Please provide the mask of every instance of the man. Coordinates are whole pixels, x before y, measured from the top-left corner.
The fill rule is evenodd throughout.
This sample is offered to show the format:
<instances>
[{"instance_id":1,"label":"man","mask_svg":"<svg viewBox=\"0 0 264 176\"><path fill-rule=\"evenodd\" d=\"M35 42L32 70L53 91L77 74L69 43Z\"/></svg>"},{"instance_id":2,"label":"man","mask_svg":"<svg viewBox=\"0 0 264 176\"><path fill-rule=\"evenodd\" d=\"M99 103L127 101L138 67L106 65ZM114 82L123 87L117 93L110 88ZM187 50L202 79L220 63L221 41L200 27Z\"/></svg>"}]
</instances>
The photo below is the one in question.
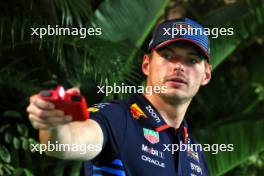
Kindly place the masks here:
<instances>
[{"instance_id":1,"label":"man","mask_svg":"<svg viewBox=\"0 0 264 176\"><path fill-rule=\"evenodd\" d=\"M101 146L95 150L89 150L82 154L78 151L45 151L48 155L64 159L73 159L93 162L93 166L86 170L88 174L89 170L95 175L101 175L158 176L163 175L196 176L200 175L204 176L209 175L203 152L192 150L189 146L183 150L175 150L176 146L191 144L195 144L195 141L188 135L187 126L184 116L191 101L197 92L200 86L206 85L210 81L211 75L211 67L209 63L209 41L207 36L202 34L184 34L179 33L178 29L192 29L196 28L203 31L203 27L188 18L183 18L179 19L166 21L158 26L154 32L152 39L149 45L150 54L144 55L142 66L142 71L147 77L147 86L166 86L166 91L158 93L154 92L150 96L138 94L132 95L129 99L120 101L114 101L107 103L102 103L95 105L90 109L92 119L82 122L71 121L72 117L65 115L62 111L55 109L54 105L39 98L37 94L30 98L30 104L27 109L31 123L35 128L40 130L40 142L46 144L49 142L64 144L83 144ZM86 167L88 168L90 162L86 162ZM73 89L68 91L77 91Z\"/></svg>"}]
</instances>

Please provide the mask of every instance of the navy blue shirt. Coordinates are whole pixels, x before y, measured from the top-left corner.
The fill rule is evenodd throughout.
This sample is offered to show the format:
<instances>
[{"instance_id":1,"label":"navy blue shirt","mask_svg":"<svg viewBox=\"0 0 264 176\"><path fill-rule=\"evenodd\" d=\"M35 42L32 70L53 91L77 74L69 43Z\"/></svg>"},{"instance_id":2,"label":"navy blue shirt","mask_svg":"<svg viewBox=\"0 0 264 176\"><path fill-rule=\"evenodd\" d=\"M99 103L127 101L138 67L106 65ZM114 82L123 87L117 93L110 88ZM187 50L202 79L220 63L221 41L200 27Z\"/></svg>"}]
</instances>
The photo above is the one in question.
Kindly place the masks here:
<instances>
[{"instance_id":1,"label":"navy blue shirt","mask_svg":"<svg viewBox=\"0 0 264 176\"><path fill-rule=\"evenodd\" d=\"M199 150L196 151L189 148L176 151L176 145L185 144L196 144L196 142L188 135L187 124L185 120L181 124L180 128L176 130L168 125L160 115L152 104L141 94L135 94L126 100L118 101L114 101L107 103L102 103L94 105L94 106L88 110L91 112L91 119L95 120L100 126L103 132L104 139L103 148L100 154L90 162L85 162L85 175L102 176L108 175L111 176L183 176L208 176L209 173L203 152Z\"/></svg>"}]
</instances>

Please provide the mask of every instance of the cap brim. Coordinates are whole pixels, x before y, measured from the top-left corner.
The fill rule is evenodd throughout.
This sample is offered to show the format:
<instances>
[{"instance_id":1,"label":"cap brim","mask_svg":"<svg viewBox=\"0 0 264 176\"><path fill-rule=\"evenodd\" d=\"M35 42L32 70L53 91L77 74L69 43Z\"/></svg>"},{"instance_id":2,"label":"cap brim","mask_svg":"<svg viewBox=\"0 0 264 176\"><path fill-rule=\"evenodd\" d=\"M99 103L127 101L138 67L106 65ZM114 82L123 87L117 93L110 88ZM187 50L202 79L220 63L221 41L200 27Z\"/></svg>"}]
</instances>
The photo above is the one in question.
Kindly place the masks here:
<instances>
[{"instance_id":1,"label":"cap brim","mask_svg":"<svg viewBox=\"0 0 264 176\"><path fill-rule=\"evenodd\" d=\"M193 44L201 50L199 51L203 51L202 52L206 57L206 58L209 63L209 57L210 59L208 52L196 42L192 40L185 38L178 38L170 40L169 40L159 44L154 48L152 49L155 50L165 46L178 41L185 41L189 42Z\"/></svg>"}]
</instances>

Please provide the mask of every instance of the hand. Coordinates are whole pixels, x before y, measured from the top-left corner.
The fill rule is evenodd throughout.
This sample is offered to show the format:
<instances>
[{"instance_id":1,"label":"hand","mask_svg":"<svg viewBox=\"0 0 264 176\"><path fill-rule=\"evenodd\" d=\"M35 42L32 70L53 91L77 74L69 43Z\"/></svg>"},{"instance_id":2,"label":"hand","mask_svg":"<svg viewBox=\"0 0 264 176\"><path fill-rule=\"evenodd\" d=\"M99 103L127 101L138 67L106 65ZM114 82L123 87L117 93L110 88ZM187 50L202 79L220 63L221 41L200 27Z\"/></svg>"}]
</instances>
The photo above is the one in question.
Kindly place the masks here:
<instances>
[{"instance_id":1,"label":"hand","mask_svg":"<svg viewBox=\"0 0 264 176\"><path fill-rule=\"evenodd\" d=\"M55 108L54 104L50 102L42 100L38 94L37 94L30 97L30 103L28 107L27 106L27 111L29 114L29 119L32 125L35 129L43 129L47 130L52 129L64 124L68 123L72 121L72 117L68 115L65 115L64 112L60 110ZM66 91L68 92L80 92L78 88L73 88L68 90Z\"/></svg>"}]
</instances>

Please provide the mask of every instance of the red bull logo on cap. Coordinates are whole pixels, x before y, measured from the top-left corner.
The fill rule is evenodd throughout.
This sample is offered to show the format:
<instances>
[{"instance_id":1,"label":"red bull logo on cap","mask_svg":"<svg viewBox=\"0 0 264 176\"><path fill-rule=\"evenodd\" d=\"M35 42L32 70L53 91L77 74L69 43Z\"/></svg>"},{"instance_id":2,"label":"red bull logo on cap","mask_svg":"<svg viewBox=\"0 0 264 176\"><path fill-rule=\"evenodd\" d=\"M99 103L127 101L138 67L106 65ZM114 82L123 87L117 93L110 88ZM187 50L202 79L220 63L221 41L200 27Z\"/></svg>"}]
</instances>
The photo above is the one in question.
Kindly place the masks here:
<instances>
[{"instance_id":1,"label":"red bull logo on cap","mask_svg":"<svg viewBox=\"0 0 264 176\"><path fill-rule=\"evenodd\" d=\"M195 28L189 24L184 23L180 22L177 22L173 24L173 28L183 29L184 28L190 29L191 28Z\"/></svg>"},{"instance_id":2,"label":"red bull logo on cap","mask_svg":"<svg viewBox=\"0 0 264 176\"><path fill-rule=\"evenodd\" d=\"M133 118L138 119L141 117L147 118L147 116L145 114L136 103L135 103L131 105L130 108L130 112L132 113L133 117Z\"/></svg>"}]
</instances>

